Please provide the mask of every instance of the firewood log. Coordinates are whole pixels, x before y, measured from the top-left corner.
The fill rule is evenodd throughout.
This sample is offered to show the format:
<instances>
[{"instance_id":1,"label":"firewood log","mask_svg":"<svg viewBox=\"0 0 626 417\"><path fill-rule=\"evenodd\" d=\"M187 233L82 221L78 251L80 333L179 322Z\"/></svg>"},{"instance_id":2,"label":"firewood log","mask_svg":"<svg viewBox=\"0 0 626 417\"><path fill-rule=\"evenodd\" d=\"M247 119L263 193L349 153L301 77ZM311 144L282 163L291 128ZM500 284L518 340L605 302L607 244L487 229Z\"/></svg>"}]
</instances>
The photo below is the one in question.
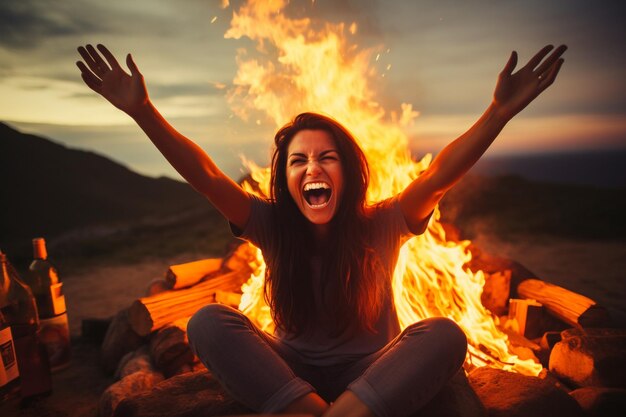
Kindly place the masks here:
<instances>
[{"instance_id":1,"label":"firewood log","mask_svg":"<svg viewBox=\"0 0 626 417\"><path fill-rule=\"evenodd\" d=\"M129 323L129 312L127 308L119 312L113 319L107 330L104 340L101 346L101 362L106 372L113 373L116 369L121 358L127 353L135 350L145 342L145 339L133 331Z\"/></svg>"},{"instance_id":2,"label":"firewood log","mask_svg":"<svg viewBox=\"0 0 626 417\"><path fill-rule=\"evenodd\" d=\"M224 291L225 290L221 290L216 291L215 296L215 302L222 304L227 305L236 309L237 309L240 304L242 295L241 292Z\"/></svg>"},{"instance_id":3,"label":"firewood log","mask_svg":"<svg viewBox=\"0 0 626 417\"><path fill-rule=\"evenodd\" d=\"M156 367L163 372L166 377L170 377L185 365L192 365L195 358L189 346L186 331L187 324L189 320L189 316L169 324L158 330L152 337L150 341L150 355Z\"/></svg>"},{"instance_id":4,"label":"firewood log","mask_svg":"<svg viewBox=\"0 0 626 417\"><path fill-rule=\"evenodd\" d=\"M602 307L597 305L595 301L589 298L553 284L547 283L537 279L528 279L520 283L517 288L518 293L522 298L533 299L544 305L547 311L561 320L575 327L602 327L607 325L610 321L607 311Z\"/></svg>"},{"instance_id":5,"label":"firewood log","mask_svg":"<svg viewBox=\"0 0 626 417\"><path fill-rule=\"evenodd\" d=\"M257 261L256 254L257 248L246 242L241 244L240 244L226 256L225 256L222 264L222 268L233 271L244 271L247 273L252 272L252 265L255 265Z\"/></svg>"},{"instance_id":6,"label":"firewood log","mask_svg":"<svg viewBox=\"0 0 626 417\"><path fill-rule=\"evenodd\" d=\"M221 258L213 258L209 259L205 259L192 262L175 265L170 266L166 274L165 280L172 289L179 289L192 286L196 284L209 274L218 271L221 267L223 262Z\"/></svg>"},{"instance_id":7,"label":"firewood log","mask_svg":"<svg viewBox=\"0 0 626 417\"><path fill-rule=\"evenodd\" d=\"M187 289L169 291L135 300L129 308L128 321L131 327L138 335L145 336L169 323L178 319L191 316L200 308L209 303L214 302L216 290L233 291L238 291L249 275L238 271L232 271L212 278Z\"/></svg>"}]
</instances>

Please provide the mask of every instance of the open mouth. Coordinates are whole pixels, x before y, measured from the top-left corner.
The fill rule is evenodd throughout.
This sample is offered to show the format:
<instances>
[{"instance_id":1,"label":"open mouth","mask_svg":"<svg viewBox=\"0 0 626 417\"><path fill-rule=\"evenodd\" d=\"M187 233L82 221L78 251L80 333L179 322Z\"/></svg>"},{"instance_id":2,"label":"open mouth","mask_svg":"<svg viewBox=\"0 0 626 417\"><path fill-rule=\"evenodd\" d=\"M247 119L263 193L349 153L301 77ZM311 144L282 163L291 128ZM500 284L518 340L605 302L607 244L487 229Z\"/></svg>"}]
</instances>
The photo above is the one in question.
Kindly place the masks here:
<instances>
[{"instance_id":1,"label":"open mouth","mask_svg":"<svg viewBox=\"0 0 626 417\"><path fill-rule=\"evenodd\" d=\"M332 189L327 183L323 182L314 182L305 184L303 191L303 195L306 201L311 208L321 208L328 204L329 201L332 194Z\"/></svg>"}]
</instances>

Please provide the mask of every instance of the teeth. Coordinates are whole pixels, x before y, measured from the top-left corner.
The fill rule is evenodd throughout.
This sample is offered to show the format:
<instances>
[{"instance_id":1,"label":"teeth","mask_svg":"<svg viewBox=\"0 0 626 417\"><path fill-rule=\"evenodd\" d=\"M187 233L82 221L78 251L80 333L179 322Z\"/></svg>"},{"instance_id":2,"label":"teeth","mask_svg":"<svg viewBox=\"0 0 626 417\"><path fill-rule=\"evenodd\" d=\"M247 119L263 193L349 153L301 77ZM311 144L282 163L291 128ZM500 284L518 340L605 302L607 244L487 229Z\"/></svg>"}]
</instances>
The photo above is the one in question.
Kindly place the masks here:
<instances>
[{"instance_id":1,"label":"teeth","mask_svg":"<svg viewBox=\"0 0 626 417\"><path fill-rule=\"evenodd\" d=\"M307 191L317 189L330 189L330 186L327 184L323 182L312 182L314 183L309 183L305 184L304 189L304 191Z\"/></svg>"}]
</instances>

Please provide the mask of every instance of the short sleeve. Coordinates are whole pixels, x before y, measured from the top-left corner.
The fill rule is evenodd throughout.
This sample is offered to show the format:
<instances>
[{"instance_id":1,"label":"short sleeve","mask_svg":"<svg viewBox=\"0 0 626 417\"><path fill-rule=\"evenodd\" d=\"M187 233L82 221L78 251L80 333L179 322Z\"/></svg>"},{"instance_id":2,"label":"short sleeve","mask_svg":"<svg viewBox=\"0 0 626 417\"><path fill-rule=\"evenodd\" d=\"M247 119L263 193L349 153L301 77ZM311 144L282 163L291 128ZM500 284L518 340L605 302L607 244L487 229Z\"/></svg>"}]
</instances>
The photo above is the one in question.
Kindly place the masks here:
<instances>
[{"instance_id":1,"label":"short sleeve","mask_svg":"<svg viewBox=\"0 0 626 417\"><path fill-rule=\"evenodd\" d=\"M373 225L374 229L375 239L379 239L383 241L399 239L402 243L414 236L418 235L424 232L428 224L431 215L429 215L419 227L419 230L411 230L407 224L405 217L400 206L398 196L396 196L378 203L374 208Z\"/></svg>"},{"instance_id":2,"label":"short sleeve","mask_svg":"<svg viewBox=\"0 0 626 417\"><path fill-rule=\"evenodd\" d=\"M251 209L249 218L243 229L241 229L232 223L228 222L232 233L235 237L243 239L262 249L266 246L271 228L271 212L272 208L270 202L255 195L251 195Z\"/></svg>"}]
</instances>

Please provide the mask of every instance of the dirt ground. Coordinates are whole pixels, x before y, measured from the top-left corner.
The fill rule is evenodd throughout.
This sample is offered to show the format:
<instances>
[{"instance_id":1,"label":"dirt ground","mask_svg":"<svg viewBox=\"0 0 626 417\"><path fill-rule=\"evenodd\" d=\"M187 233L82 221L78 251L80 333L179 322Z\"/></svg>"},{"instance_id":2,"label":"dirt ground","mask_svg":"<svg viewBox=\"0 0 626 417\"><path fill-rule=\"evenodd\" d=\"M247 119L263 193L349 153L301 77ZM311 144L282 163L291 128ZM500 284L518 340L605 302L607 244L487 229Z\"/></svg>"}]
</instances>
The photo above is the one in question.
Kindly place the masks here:
<instances>
[{"instance_id":1,"label":"dirt ground","mask_svg":"<svg viewBox=\"0 0 626 417\"><path fill-rule=\"evenodd\" d=\"M63 277L72 337L74 341L72 363L70 367L53 375L53 394L20 410L15 403L0 405L0 414L4 417L14 416L33 417L97 416L97 406L100 395L114 380L102 372L98 364L98 347L80 340L81 321L88 318L107 318L129 305L134 299L143 295L150 282L163 277L169 265L196 260L206 257L196 252L174 256L168 259L147 259L137 263L124 265L103 265L74 272ZM476 245L489 253L517 260L542 279L586 295L607 307L622 320L626 315L626 247L625 242L605 241L584 241L563 239L551 237L522 236L506 239L488 235L482 235L473 240Z\"/></svg>"}]
</instances>

